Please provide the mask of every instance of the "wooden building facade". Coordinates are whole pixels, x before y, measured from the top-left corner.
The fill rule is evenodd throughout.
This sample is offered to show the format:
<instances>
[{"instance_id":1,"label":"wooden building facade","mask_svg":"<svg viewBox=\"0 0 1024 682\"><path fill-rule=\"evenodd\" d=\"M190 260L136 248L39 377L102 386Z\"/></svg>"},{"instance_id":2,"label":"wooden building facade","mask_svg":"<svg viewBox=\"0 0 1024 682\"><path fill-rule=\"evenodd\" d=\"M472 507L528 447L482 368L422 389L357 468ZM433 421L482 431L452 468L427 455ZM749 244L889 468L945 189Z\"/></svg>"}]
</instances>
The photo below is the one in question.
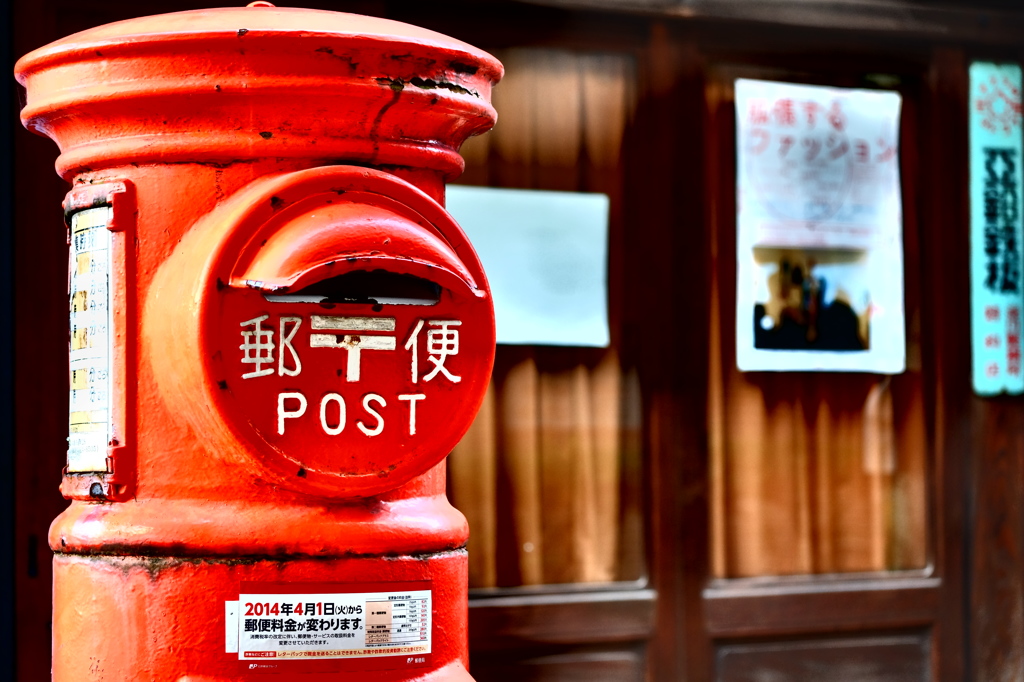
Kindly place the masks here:
<instances>
[{"instance_id":1,"label":"wooden building facade","mask_svg":"<svg viewBox=\"0 0 1024 682\"><path fill-rule=\"evenodd\" d=\"M606 349L501 346L488 400L468 436L449 459L450 496L471 523L470 629L472 670L477 680L723 680L1024 680L1024 401L1019 397L980 398L971 387L968 159L968 68L972 61L1024 62L1024 11L1008 1L801 0L558 0L419 3L405 0L317 1L306 6L387 17L434 29L493 52L508 73L493 95L500 122L492 133L467 143L464 184L510 188L602 192L611 199L608 272L611 345ZM854 373L742 373L736 370L736 118L733 83L740 78L897 91L902 97L899 138L908 369L895 376ZM15 680L33 682L49 677L50 580L47 527L65 504L57 489L65 457L67 256L60 204L66 188L53 170L56 147L22 130L15 115L22 95L10 85L11 219L6 277L12 283L8 397L12 402L13 606L3 627L13 628ZM12 11L12 58L77 30L133 16L201 7L189 2L15 0Z\"/></svg>"}]
</instances>

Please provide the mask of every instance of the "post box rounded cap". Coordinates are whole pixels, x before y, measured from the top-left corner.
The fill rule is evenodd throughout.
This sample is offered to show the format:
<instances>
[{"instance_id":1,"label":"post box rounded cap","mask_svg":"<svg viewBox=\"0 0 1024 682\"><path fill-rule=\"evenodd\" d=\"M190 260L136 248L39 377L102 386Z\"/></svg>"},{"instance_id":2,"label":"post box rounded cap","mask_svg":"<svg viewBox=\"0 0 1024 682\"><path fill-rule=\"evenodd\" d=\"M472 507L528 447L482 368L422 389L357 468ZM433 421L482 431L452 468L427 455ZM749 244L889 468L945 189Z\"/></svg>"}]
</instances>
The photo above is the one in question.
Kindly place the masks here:
<instances>
[{"instance_id":1,"label":"post box rounded cap","mask_svg":"<svg viewBox=\"0 0 1024 682\"><path fill-rule=\"evenodd\" d=\"M449 180L462 172L463 162L457 151L468 137L487 131L497 118L490 101L491 88L502 77L502 67L494 57L465 43L425 29L390 20L328 11L270 7L242 7L181 12L128 20L83 31L29 53L16 64L16 76L28 91L21 119L29 129L54 139L62 149L56 170L67 179L84 172L134 164L185 163L227 164L264 158L401 166L438 171Z\"/></svg>"},{"instance_id":2,"label":"post box rounded cap","mask_svg":"<svg viewBox=\"0 0 1024 682\"><path fill-rule=\"evenodd\" d=\"M436 32L394 20L332 11L259 5L255 6L193 10L149 16L115 22L72 34L29 53L18 60L15 71L20 82L25 83L25 74L78 53L93 55L95 50L111 49L122 50L133 45L219 36L256 38L260 34L290 34L301 38L326 37L343 37L355 43L404 44L419 50L438 50L448 53L462 53L473 61L464 65L468 69L482 72L496 82L503 74L502 66L493 56L466 43Z\"/></svg>"}]
</instances>

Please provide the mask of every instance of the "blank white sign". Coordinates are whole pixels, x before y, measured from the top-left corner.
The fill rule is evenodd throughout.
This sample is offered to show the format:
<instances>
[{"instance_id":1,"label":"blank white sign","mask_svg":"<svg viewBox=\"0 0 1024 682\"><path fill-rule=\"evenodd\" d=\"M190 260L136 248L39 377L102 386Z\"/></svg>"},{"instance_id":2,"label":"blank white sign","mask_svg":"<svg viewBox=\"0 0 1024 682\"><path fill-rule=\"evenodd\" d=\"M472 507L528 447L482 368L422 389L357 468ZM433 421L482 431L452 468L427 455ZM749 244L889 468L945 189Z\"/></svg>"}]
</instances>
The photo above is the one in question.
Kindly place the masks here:
<instances>
[{"instance_id":1,"label":"blank white sign","mask_svg":"<svg viewBox=\"0 0 1024 682\"><path fill-rule=\"evenodd\" d=\"M607 259L609 198L603 194L503 189L450 185L447 190L447 208L464 229L482 261L492 290L496 314L497 342L503 344L606 347L609 343L607 304Z\"/></svg>"}]
</instances>

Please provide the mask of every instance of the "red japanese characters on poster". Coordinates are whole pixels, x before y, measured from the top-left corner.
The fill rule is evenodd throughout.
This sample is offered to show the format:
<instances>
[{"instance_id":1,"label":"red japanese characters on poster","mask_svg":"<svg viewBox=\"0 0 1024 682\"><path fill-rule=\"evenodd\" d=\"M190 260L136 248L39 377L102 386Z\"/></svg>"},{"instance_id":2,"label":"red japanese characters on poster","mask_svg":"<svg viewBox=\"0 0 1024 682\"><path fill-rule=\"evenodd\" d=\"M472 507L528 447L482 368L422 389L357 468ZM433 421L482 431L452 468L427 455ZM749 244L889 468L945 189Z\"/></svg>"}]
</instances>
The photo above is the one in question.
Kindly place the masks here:
<instances>
[{"instance_id":1,"label":"red japanese characters on poster","mask_svg":"<svg viewBox=\"0 0 1024 682\"><path fill-rule=\"evenodd\" d=\"M858 371L899 374L905 367L902 241L902 219L898 162L899 95L893 92L844 89L740 79L735 84L737 127L737 364L742 371L787 370Z\"/></svg>"}]
</instances>

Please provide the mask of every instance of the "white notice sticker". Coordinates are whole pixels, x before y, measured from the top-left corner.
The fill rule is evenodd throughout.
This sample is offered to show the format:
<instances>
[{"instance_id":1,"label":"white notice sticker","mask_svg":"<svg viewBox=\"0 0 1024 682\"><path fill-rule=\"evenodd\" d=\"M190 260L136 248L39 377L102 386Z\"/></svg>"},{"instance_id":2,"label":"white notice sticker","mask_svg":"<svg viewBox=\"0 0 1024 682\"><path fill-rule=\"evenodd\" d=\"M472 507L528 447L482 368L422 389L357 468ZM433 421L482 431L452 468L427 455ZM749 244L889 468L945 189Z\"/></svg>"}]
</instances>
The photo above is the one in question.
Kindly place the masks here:
<instances>
[{"instance_id":1,"label":"white notice sticker","mask_svg":"<svg viewBox=\"0 0 1024 682\"><path fill-rule=\"evenodd\" d=\"M341 593L269 594L265 593L241 594L238 601L238 625L237 650L239 660L270 659L293 661L404 656L403 662L431 653L431 590L419 590Z\"/></svg>"},{"instance_id":2,"label":"white notice sticker","mask_svg":"<svg viewBox=\"0 0 1024 682\"><path fill-rule=\"evenodd\" d=\"M112 208L106 206L83 210L73 214L71 223L70 300L70 385L68 471L72 473L89 472L106 472L107 445L112 437L110 406L111 382L111 309L110 274L112 237L107 227L112 217Z\"/></svg>"}]
</instances>

